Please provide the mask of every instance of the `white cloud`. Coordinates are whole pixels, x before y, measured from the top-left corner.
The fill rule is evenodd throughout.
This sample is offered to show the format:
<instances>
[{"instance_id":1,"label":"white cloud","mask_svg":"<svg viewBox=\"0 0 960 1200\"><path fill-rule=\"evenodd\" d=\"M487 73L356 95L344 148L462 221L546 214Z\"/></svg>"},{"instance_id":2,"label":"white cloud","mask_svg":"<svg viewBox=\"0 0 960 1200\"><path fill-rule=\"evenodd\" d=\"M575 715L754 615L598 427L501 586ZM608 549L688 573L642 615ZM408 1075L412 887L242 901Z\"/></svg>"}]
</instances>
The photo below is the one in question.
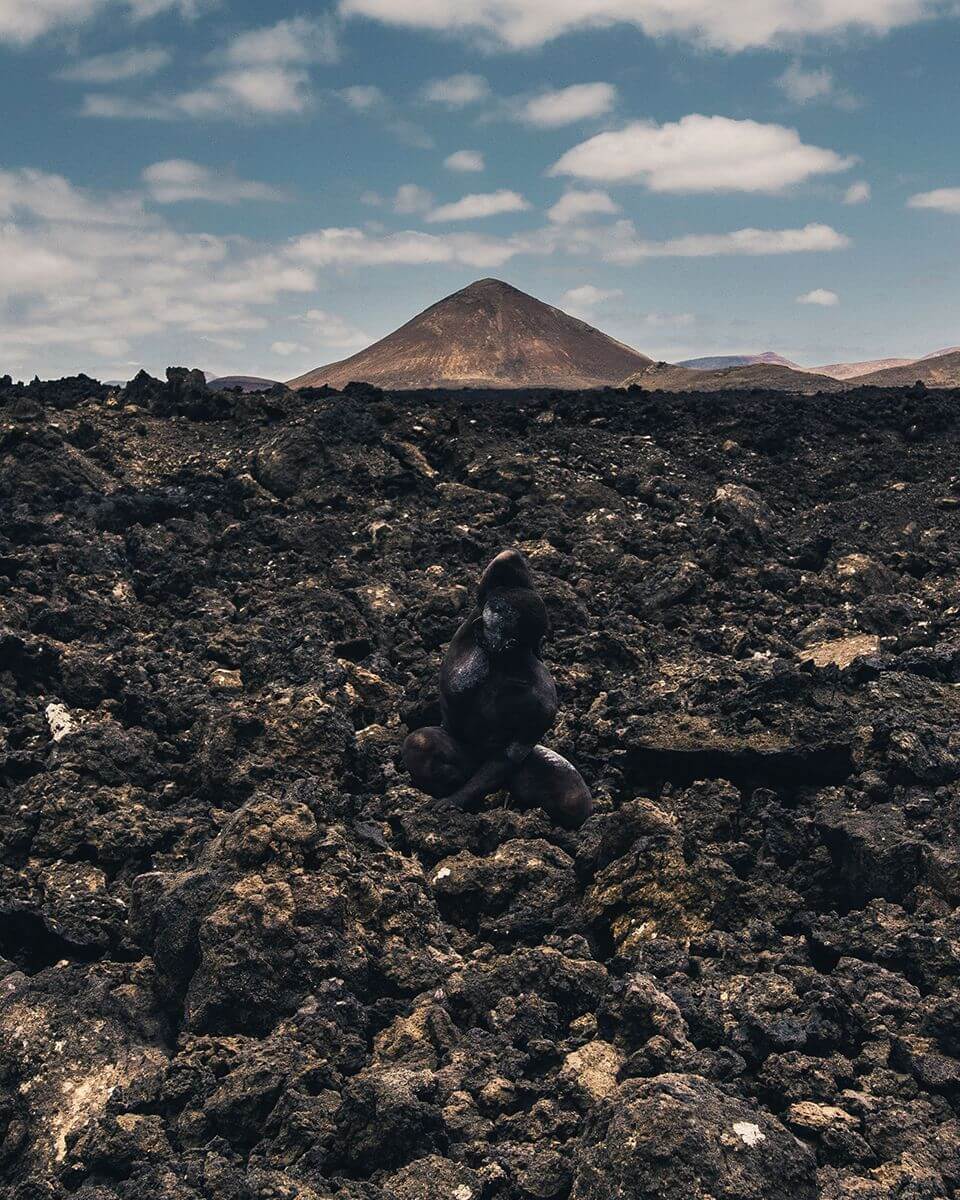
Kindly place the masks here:
<instances>
[{"instance_id":1,"label":"white cloud","mask_svg":"<svg viewBox=\"0 0 960 1200\"><path fill-rule=\"evenodd\" d=\"M84 272L80 264L70 255L48 240L41 240L12 225L0 225L0 251L5 267L0 275L0 298L45 292L49 289L72 287L82 279ZM0 345L3 345L3 335L0 331Z\"/></svg>"},{"instance_id":2,"label":"white cloud","mask_svg":"<svg viewBox=\"0 0 960 1200\"><path fill-rule=\"evenodd\" d=\"M165 204L199 200L230 204L253 200L277 201L286 198L281 190L265 183L241 180L227 173L220 173L195 162L177 159L158 162L144 169L141 176L154 202Z\"/></svg>"},{"instance_id":3,"label":"white cloud","mask_svg":"<svg viewBox=\"0 0 960 1200\"><path fill-rule=\"evenodd\" d=\"M271 343L270 349L275 354L286 357L296 353L304 353L308 352L309 348L296 342L284 341L275 341Z\"/></svg>"},{"instance_id":4,"label":"white cloud","mask_svg":"<svg viewBox=\"0 0 960 1200\"><path fill-rule=\"evenodd\" d=\"M675 313L669 313L649 312L640 318L643 324L649 328L656 329L685 328L695 324L696 320L695 314L687 312Z\"/></svg>"},{"instance_id":5,"label":"white cloud","mask_svg":"<svg viewBox=\"0 0 960 1200\"><path fill-rule=\"evenodd\" d=\"M316 267L459 263L475 267L493 267L500 266L527 248L519 240L490 238L470 234L436 235L412 231L389 234L372 234L356 228L325 228L294 239L287 248L288 257Z\"/></svg>"},{"instance_id":6,"label":"white cloud","mask_svg":"<svg viewBox=\"0 0 960 1200\"><path fill-rule=\"evenodd\" d=\"M340 12L345 16L361 16L396 25L435 31L482 35L486 41L513 49L529 48L578 29L606 27L620 23L634 25L650 36L678 36L709 47L730 51L781 44L801 36L838 36L852 29L878 34L951 9L951 0L807 0L754 0L722 4L712 0L429 0L415 5L406 0L340 0Z\"/></svg>"},{"instance_id":7,"label":"white cloud","mask_svg":"<svg viewBox=\"0 0 960 1200\"><path fill-rule=\"evenodd\" d=\"M597 82L574 85L562 89L547 91L520 103L517 109L517 118L523 122L541 128L556 128L610 112L616 104L617 89L609 83Z\"/></svg>"},{"instance_id":8,"label":"white cloud","mask_svg":"<svg viewBox=\"0 0 960 1200\"><path fill-rule=\"evenodd\" d=\"M157 95L143 100L116 95L93 94L85 96L82 115L90 117L174 120L187 118L234 119L249 116L265 118L303 113L310 106L312 99L308 73L302 69L283 66L248 68L219 73L203 88L170 96Z\"/></svg>"},{"instance_id":9,"label":"white cloud","mask_svg":"<svg viewBox=\"0 0 960 1200\"><path fill-rule=\"evenodd\" d=\"M461 150L453 153L444 160L444 165L447 169L460 172L481 172L485 170L485 161L482 152L471 150Z\"/></svg>"},{"instance_id":10,"label":"white cloud","mask_svg":"<svg viewBox=\"0 0 960 1200\"><path fill-rule=\"evenodd\" d=\"M393 208L396 213L405 215L428 212L433 204L433 196L429 191L413 183L399 186L393 200Z\"/></svg>"},{"instance_id":11,"label":"white cloud","mask_svg":"<svg viewBox=\"0 0 960 1200\"><path fill-rule=\"evenodd\" d=\"M631 221L621 220L613 224L590 228L565 226L539 233L540 242L549 247L558 247L568 254L599 257L605 261L629 266L647 259L675 257L682 258L778 255L835 251L848 247L851 240L829 226L813 223L798 229L765 230L749 228L718 234L690 234L661 241L642 238Z\"/></svg>"},{"instance_id":12,"label":"white cloud","mask_svg":"<svg viewBox=\"0 0 960 1200\"><path fill-rule=\"evenodd\" d=\"M819 174L848 170L854 161L830 150L804 144L796 131L779 125L691 114L674 123L659 126L652 122L637 121L620 130L597 135L566 152L550 171L554 175L570 175L591 181L644 183L651 191L673 193L722 192L755 192L776 193Z\"/></svg>"},{"instance_id":13,"label":"white cloud","mask_svg":"<svg viewBox=\"0 0 960 1200\"><path fill-rule=\"evenodd\" d=\"M428 214L427 221L432 222L444 222L479 219L501 214L528 210L530 206L523 196L513 191L502 189L493 193L467 195L458 201L438 207Z\"/></svg>"},{"instance_id":14,"label":"white cloud","mask_svg":"<svg viewBox=\"0 0 960 1200\"><path fill-rule=\"evenodd\" d=\"M622 290L616 289L602 289L590 284L585 284L566 291L563 298L566 304L578 309L590 309L612 299L622 298L623 294Z\"/></svg>"},{"instance_id":15,"label":"white cloud","mask_svg":"<svg viewBox=\"0 0 960 1200\"><path fill-rule=\"evenodd\" d=\"M285 64L335 63L340 57L333 21L325 17L313 18L297 17L280 21L272 26L246 31L236 36L227 47L224 57L227 62L237 66L253 66Z\"/></svg>"},{"instance_id":16,"label":"white cloud","mask_svg":"<svg viewBox=\"0 0 960 1200\"><path fill-rule=\"evenodd\" d=\"M740 255L757 256L829 251L846 248L850 245L849 239L828 226L820 224L810 224L800 229L766 230L748 228L724 234L687 235L656 244L655 256L695 257Z\"/></svg>"},{"instance_id":17,"label":"white cloud","mask_svg":"<svg viewBox=\"0 0 960 1200\"><path fill-rule=\"evenodd\" d=\"M329 19L311 19L299 17L238 34L225 48L211 58L220 69L201 87L170 95L160 94L143 100L97 94L86 96L82 114L90 117L173 120L187 118L221 118L234 119L246 116L269 118L304 113L313 103L309 64L335 62L339 52Z\"/></svg>"},{"instance_id":18,"label":"white cloud","mask_svg":"<svg viewBox=\"0 0 960 1200\"><path fill-rule=\"evenodd\" d=\"M355 112L378 118L398 140L419 149L432 149L434 140L424 129L397 113L393 103L377 85L352 85L335 93Z\"/></svg>"},{"instance_id":19,"label":"white cloud","mask_svg":"<svg viewBox=\"0 0 960 1200\"><path fill-rule=\"evenodd\" d=\"M166 335L181 342L186 335L221 335L262 328L266 322L258 310L274 305L280 296L312 291L317 281L312 267L239 239L226 239L202 233L182 235L168 227L159 216L145 212L137 197L90 194L59 177L32 170L0 173L0 321L0 356L15 361L49 355L53 347L69 348L73 361L99 356L114 359L128 353L131 340Z\"/></svg>"},{"instance_id":20,"label":"white cloud","mask_svg":"<svg viewBox=\"0 0 960 1200\"><path fill-rule=\"evenodd\" d=\"M57 78L64 81L94 84L106 84L138 78L142 79L157 73L169 64L173 56L164 48L150 48L140 49L132 48L127 50L95 56L78 62L58 73Z\"/></svg>"},{"instance_id":21,"label":"white cloud","mask_svg":"<svg viewBox=\"0 0 960 1200\"><path fill-rule=\"evenodd\" d=\"M839 298L838 294L828 289L818 288L797 297L797 303L805 305L810 305L824 307L836 307L839 303Z\"/></svg>"},{"instance_id":22,"label":"white cloud","mask_svg":"<svg viewBox=\"0 0 960 1200\"><path fill-rule=\"evenodd\" d=\"M207 87L181 94L175 98L176 108L184 114L197 117L230 117L246 113L262 116L276 116L302 113L310 106L311 98L308 73L303 69L282 64L242 67L216 75Z\"/></svg>"},{"instance_id":23,"label":"white cloud","mask_svg":"<svg viewBox=\"0 0 960 1200\"><path fill-rule=\"evenodd\" d=\"M430 81L423 89L424 100L445 105L451 108L462 108L485 99L489 96L490 90L487 80L479 75L465 73Z\"/></svg>"},{"instance_id":24,"label":"white cloud","mask_svg":"<svg viewBox=\"0 0 960 1200\"><path fill-rule=\"evenodd\" d=\"M252 336L317 347L349 353L370 341L365 334L324 310L310 309L292 336L268 331L291 300L314 292L322 274L374 267L460 265L488 272L519 256L548 256L631 265L649 258L818 252L841 249L848 241L829 226L811 225L801 229L745 230L656 241L643 238L629 220L590 226L545 224L540 229L498 237L466 232L427 233L410 230L393 233L355 228L322 228L274 245L241 238L178 232L133 193L90 193L65 179L35 170L0 171L0 360L39 371L89 369L133 357L148 358L157 345L156 359L173 347L177 356L212 367L205 345L222 344L228 349Z\"/></svg>"},{"instance_id":25,"label":"white cloud","mask_svg":"<svg viewBox=\"0 0 960 1200\"><path fill-rule=\"evenodd\" d=\"M104 197L95 197L75 187L64 177L29 168L14 170L0 170L0 219L22 216L45 222L94 226L137 225L150 221L139 197L121 194Z\"/></svg>"},{"instance_id":26,"label":"white cloud","mask_svg":"<svg viewBox=\"0 0 960 1200\"><path fill-rule=\"evenodd\" d=\"M340 90L339 95L350 107L359 112L368 112L387 103L385 95L380 88L375 85L354 85Z\"/></svg>"},{"instance_id":27,"label":"white cloud","mask_svg":"<svg viewBox=\"0 0 960 1200\"><path fill-rule=\"evenodd\" d=\"M835 87L833 73L826 67L806 70L797 63L792 63L777 80L777 85L789 99L798 104L805 104L815 100L830 97Z\"/></svg>"},{"instance_id":28,"label":"white cloud","mask_svg":"<svg viewBox=\"0 0 960 1200\"><path fill-rule=\"evenodd\" d=\"M96 18L115 11L135 20L144 19L174 8L189 17L202 5L202 0L0 0L0 43L6 42L22 46L44 35L59 30L75 30Z\"/></svg>"},{"instance_id":29,"label":"white cloud","mask_svg":"<svg viewBox=\"0 0 960 1200\"><path fill-rule=\"evenodd\" d=\"M951 188L943 188L913 195L908 201L908 207L922 209L930 209L953 215L960 215L960 186Z\"/></svg>"},{"instance_id":30,"label":"white cloud","mask_svg":"<svg viewBox=\"0 0 960 1200\"><path fill-rule=\"evenodd\" d=\"M308 332L312 343L344 352L351 352L361 349L370 344L372 340L369 335L340 316L321 309L309 309L300 319L309 326Z\"/></svg>"},{"instance_id":31,"label":"white cloud","mask_svg":"<svg viewBox=\"0 0 960 1200\"><path fill-rule=\"evenodd\" d=\"M352 267L459 263L477 267L499 267L518 255L587 257L621 265L631 265L647 259L677 257L756 256L835 251L849 246L849 239L828 226L812 224L800 229L762 230L748 228L721 234L693 234L662 241L641 238L632 222L625 220L599 227L547 226L528 234L499 237L450 233L439 235L409 230L390 234L351 228L324 228L291 240L286 249L287 258L314 267Z\"/></svg>"},{"instance_id":32,"label":"white cloud","mask_svg":"<svg viewBox=\"0 0 960 1200\"><path fill-rule=\"evenodd\" d=\"M776 84L792 103L799 105L803 105L818 101L831 103L840 108L851 110L859 107L859 102L851 93L837 87L833 73L829 68L823 67L806 69L796 62L790 65L776 80Z\"/></svg>"},{"instance_id":33,"label":"white cloud","mask_svg":"<svg viewBox=\"0 0 960 1200\"><path fill-rule=\"evenodd\" d=\"M606 192L598 190L591 191L569 191L547 211L548 219L559 224L567 224L578 221L589 215L610 215L620 213L620 208Z\"/></svg>"},{"instance_id":34,"label":"white cloud","mask_svg":"<svg viewBox=\"0 0 960 1200\"><path fill-rule=\"evenodd\" d=\"M182 118L185 114L172 99L157 96L143 100L125 96L93 93L85 95L80 113L83 117L110 119L133 119L162 120Z\"/></svg>"},{"instance_id":35,"label":"white cloud","mask_svg":"<svg viewBox=\"0 0 960 1200\"><path fill-rule=\"evenodd\" d=\"M850 206L866 203L870 201L872 194L872 189L870 183L865 181L859 181L850 185L845 192L843 203Z\"/></svg>"}]
</instances>

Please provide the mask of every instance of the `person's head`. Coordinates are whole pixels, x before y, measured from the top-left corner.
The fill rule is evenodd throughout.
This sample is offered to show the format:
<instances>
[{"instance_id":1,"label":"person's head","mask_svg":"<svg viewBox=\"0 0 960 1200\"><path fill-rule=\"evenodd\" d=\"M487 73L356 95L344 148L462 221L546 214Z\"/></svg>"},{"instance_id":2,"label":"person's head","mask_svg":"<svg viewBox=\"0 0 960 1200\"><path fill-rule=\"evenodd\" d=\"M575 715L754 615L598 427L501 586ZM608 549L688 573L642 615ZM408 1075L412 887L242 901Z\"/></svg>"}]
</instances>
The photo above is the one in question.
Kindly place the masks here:
<instances>
[{"instance_id":1,"label":"person's head","mask_svg":"<svg viewBox=\"0 0 960 1200\"><path fill-rule=\"evenodd\" d=\"M538 653L541 641L549 631L549 623L546 608L541 598L534 590L527 588L495 588L486 592L482 605L479 631L485 648L493 655L507 655L524 651Z\"/></svg>"},{"instance_id":2,"label":"person's head","mask_svg":"<svg viewBox=\"0 0 960 1200\"><path fill-rule=\"evenodd\" d=\"M514 548L499 552L482 573L478 586L478 599L481 607L488 593L494 590L513 589L535 589L532 573L525 557Z\"/></svg>"}]
</instances>

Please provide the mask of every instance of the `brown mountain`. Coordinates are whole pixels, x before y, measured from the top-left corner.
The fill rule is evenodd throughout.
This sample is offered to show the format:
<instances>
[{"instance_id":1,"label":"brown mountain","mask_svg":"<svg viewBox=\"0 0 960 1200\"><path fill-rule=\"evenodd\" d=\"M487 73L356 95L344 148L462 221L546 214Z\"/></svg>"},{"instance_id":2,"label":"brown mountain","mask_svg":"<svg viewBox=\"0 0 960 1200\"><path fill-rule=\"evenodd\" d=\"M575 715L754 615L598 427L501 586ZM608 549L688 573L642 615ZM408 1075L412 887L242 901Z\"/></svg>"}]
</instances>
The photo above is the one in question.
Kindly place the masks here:
<instances>
[{"instance_id":1,"label":"brown mountain","mask_svg":"<svg viewBox=\"0 0 960 1200\"><path fill-rule=\"evenodd\" d=\"M805 370L794 362L774 352L764 352L759 354L745 355L722 355L684 360L675 365L700 370L719 370L736 367L742 367L761 364L769 364L778 365L797 370Z\"/></svg>"},{"instance_id":2,"label":"brown mountain","mask_svg":"<svg viewBox=\"0 0 960 1200\"><path fill-rule=\"evenodd\" d=\"M930 358L924 358L903 366L877 371L857 377L849 381L851 385L859 386L902 387L910 386L919 381L930 387L960 387L960 351L954 351Z\"/></svg>"},{"instance_id":3,"label":"brown mountain","mask_svg":"<svg viewBox=\"0 0 960 1200\"><path fill-rule=\"evenodd\" d=\"M810 368L800 368L809 371L841 380L852 379L867 374L886 369L890 369L909 365L916 360L909 358L887 358L860 362L838 363Z\"/></svg>"},{"instance_id":4,"label":"brown mountain","mask_svg":"<svg viewBox=\"0 0 960 1200\"><path fill-rule=\"evenodd\" d=\"M797 393L814 393L818 391L843 391L843 385L835 379L774 364L755 364L718 370L693 369L662 363L655 363L633 374L623 381L621 386L638 385L648 390L677 391L714 391L759 388Z\"/></svg>"},{"instance_id":5,"label":"brown mountain","mask_svg":"<svg viewBox=\"0 0 960 1200\"><path fill-rule=\"evenodd\" d=\"M254 393L268 390L279 385L278 381L259 377L232 375L207 380L208 386L211 390L227 390L239 388L245 393Z\"/></svg>"},{"instance_id":6,"label":"brown mountain","mask_svg":"<svg viewBox=\"0 0 960 1200\"><path fill-rule=\"evenodd\" d=\"M881 371L908 366L912 364L943 357L960 351L960 345L941 349L919 357L895 357L857 362L838 363L812 368L798 368L844 380L855 379Z\"/></svg>"},{"instance_id":7,"label":"brown mountain","mask_svg":"<svg viewBox=\"0 0 960 1200\"><path fill-rule=\"evenodd\" d=\"M483 279L435 304L386 337L353 356L309 372L289 382L291 388L328 385L339 388L352 381L363 381L389 389L488 387L502 388L549 387L576 389L618 384L626 375L648 365L652 360L591 326L497 279Z\"/></svg>"}]
</instances>

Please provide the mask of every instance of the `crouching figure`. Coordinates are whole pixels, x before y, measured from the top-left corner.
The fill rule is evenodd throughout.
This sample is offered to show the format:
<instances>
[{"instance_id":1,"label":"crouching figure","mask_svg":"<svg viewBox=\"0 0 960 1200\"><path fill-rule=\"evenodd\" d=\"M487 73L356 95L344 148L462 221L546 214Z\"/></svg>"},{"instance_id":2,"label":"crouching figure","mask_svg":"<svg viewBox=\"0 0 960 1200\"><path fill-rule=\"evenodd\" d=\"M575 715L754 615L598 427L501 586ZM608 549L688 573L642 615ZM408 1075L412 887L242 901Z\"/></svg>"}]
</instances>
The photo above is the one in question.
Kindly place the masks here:
<instances>
[{"instance_id":1,"label":"crouching figure","mask_svg":"<svg viewBox=\"0 0 960 1200\"><path fill-rule=\"evenodd\" d=\"M504 550L483 571L475 607L457 631L445 655L440 674L442 725L417 729L407 737L402 754L417 788L461 808L472 809L493 792L508 788L513 803L520 808L542 807L557 824L577 829L593 811L591 795L579 772L564 757L537 743L555 722L558 707L555 683L540 658L540 645L548 630L548 616L525 558L515 550Z\"/></svg>"}]
</instances>

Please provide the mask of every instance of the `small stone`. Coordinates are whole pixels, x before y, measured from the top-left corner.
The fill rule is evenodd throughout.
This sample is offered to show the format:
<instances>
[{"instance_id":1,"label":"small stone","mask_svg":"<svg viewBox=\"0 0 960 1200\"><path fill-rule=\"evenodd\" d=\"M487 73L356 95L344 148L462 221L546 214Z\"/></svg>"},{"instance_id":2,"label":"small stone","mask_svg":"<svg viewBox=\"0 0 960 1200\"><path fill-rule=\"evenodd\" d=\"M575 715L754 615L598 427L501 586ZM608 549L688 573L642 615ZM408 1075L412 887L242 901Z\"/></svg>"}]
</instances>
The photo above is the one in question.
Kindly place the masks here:
<instances>
[{"instance_id":1,"label":"small stone","mask_svg":"<svg viewBox=\"0 0 960 1200\"><path fill-rule=\"evenodd\" d=\"M234 692L242 691L243 685L240 671L219 668L212 671L210 675L210 683L212 687L222 691Z\"/></svg>"},{"instance_id":2,"label":"small stone","mask_svg":"<svg viewBox=\"0 0 960 1200\"><path fill-rule=\"evenodd\" d=\"M856 1127L859 1123L856 1117L833 1105L816 1103L812 1101L803 1101L791 1105L787 1113L786 1122L789 1126L808 1133L817 1134L830 1128L841 1126Z\"/></svg>"},{"instance_id":3,"label":"small stone","mask_svg":"<svg viewBox=\"0 0 960 1200\"><path fill-rule=\"evenodd\" d=\"M733 1126L734 1133L749 1147L753 1147L765 1140L765 1136L757 1124L750 1122L736 1122Z\"/></svg>"},{"instance_id":4,"label":"small stone","mask_svg":"<svg viewBox=\"0 0 960 1200\"><path fill-rule=\"evenodd\" d=\"M561 1077L576 1083L591 1099L599 1101L617 1089L617 1077L624 1061L622 1054L611 1044L598 1039L590 1042L567 1056L560 1071Z\"/></svg>"},{"instance_id":5,"label":"small stone","mask_svg":"<svg viewBox=\"0 0 960 1200\"><path fill-rule=\"evenodd\" d=\"M45 715L51 734L52 740L57 743L74 731L75 727L73 719L67 707L60 703L51 703L46 706Z\"/></svg>"},{"instance_id":6,"label":"small stone","mask_svg":"<svg viewBox=\"0 0 960 1200\"><path fill-rule=\"evenodd\" d=\"M877 654L880 649L880 640L877 636L862 634L823 642L810 646L799 655L801 661L805 662L809 661L819 668L835 665L842 670L849 666L858 658Z\"/></svg>"}]
</instances>

